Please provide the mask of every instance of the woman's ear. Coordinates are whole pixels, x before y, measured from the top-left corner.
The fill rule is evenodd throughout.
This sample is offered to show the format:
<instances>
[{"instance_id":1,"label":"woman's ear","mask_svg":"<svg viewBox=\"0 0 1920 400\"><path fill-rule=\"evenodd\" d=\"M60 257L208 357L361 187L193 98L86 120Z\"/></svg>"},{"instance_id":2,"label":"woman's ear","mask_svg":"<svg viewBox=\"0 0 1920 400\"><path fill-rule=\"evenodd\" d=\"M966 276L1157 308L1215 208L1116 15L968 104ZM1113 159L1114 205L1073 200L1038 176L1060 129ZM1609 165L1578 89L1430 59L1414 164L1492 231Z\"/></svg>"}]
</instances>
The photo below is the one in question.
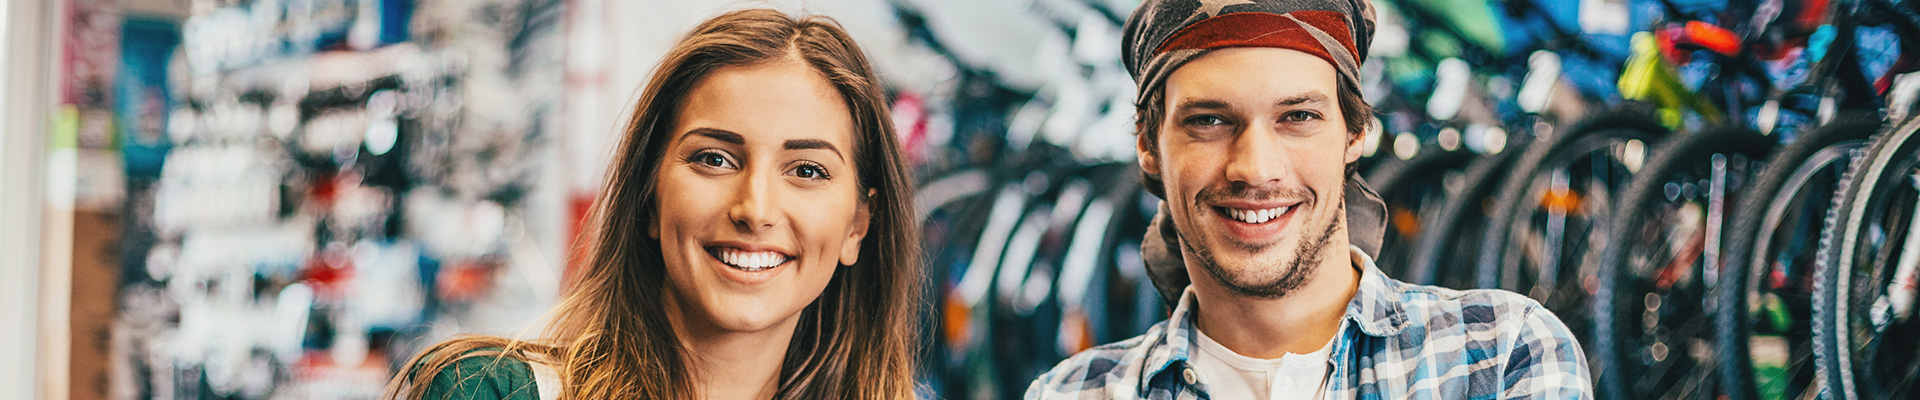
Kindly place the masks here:
<instances>
[{"instance_id":1,"label":"woman's ear","mask_svg":"<svg viewBox=\"0 0 1920 400\"><path fill-rule=\"evenodd\" d=\"M650 208L647 213L647 217L644 221L649 237L656 240L660 239L660 225L661 221L657 217L658 213L657 209L652 209Z\"/></svg>"},{"instance_id":2,"label":"woman's ear","mask_svg":"<svg viewBox=\"0 0 1920 400\"><path fill-rule=\"evenodd\" d=\"M870 208L877 195L877 189L869 189L865 196L857 203L854 218L848 230L839 259L841 265L853 265L858 262L862 243L871 226L871 213Z\"/></svg>"}]
</instances>

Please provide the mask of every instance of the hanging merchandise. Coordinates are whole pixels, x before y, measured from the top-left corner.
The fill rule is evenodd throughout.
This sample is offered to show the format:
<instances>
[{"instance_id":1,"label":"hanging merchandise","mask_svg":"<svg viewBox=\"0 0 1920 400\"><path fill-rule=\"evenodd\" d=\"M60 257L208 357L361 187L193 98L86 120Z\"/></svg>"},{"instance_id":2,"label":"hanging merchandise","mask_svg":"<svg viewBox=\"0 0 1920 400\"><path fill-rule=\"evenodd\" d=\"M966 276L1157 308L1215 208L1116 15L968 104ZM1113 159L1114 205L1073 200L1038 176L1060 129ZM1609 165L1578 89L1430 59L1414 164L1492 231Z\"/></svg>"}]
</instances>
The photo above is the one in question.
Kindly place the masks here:
<instances>
[{"instance_id":1,"label":"hanging merchandise","mask_svg":"<svg viewBox=\"0 0 1920 400\"><path fill-rule=\"evenodd\" d=\"M256 0L236 3L197 3L181 28L171 61L141 64L135 77L169 76L123 90L140 100L163 98L161 109L133 107L140 123L127 138L129 175L151 168L149 184L133 186L126 235L150 242L131 246L115 329L113 394L147 398L377 398L398 367L423 345L460 331L502 332L523 326L558 296L558 232L528 218L546 218L562 205L543 196L537 177L553 155L545 133L554 127L560 85L560 1ZM167 51L136 40L127 53L167 61Z\"/></svg>"},{"instance_id":2,"label":"hanging merchandise","mask_svg":"<svg viewBox=\"0 0 1920 400\"><path fill-rule=\"evenodd\" d=\"M71 201L74 208L85 211L100 212L116 209L125 194L124 161L120 155L121 121L115 110L123 100L115 77L120 74L122 50L121 35L125 23L118 2L102 0L76 0L62 3L65 7L59 11L65 24L59 38L61 72L55 79L57 90L57 105L50 128L48 157L51 177L71 177L72 188L53 186L49 192L57 202Z\"/></svg>"}]
</instances>

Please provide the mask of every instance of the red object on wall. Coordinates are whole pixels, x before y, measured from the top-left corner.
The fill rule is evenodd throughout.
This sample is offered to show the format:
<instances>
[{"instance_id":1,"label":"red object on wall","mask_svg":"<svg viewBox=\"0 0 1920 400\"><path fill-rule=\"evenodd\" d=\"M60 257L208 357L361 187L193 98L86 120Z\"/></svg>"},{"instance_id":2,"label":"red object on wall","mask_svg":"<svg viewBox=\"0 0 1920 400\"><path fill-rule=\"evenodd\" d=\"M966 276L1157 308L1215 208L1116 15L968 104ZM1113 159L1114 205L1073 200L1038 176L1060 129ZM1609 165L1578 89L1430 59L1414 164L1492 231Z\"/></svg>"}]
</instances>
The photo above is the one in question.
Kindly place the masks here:
<instances>
[{"instance_id":1,"label":"red object on wall","mask_svg":"<svg viewBox=\"0 0 1920 400\"><path fill-rule=\"evenodd\" d=\"M569 220L567 231L568 236L567 255L563 268L562 275L561 289L563 293L574 283L580 272L580 265L586 262L589 255L588 249L593 239L589 236L583 235L588 224L595 197L594 193L573 193L567 201L567 213Z\"/></svg>"}]
</instances>

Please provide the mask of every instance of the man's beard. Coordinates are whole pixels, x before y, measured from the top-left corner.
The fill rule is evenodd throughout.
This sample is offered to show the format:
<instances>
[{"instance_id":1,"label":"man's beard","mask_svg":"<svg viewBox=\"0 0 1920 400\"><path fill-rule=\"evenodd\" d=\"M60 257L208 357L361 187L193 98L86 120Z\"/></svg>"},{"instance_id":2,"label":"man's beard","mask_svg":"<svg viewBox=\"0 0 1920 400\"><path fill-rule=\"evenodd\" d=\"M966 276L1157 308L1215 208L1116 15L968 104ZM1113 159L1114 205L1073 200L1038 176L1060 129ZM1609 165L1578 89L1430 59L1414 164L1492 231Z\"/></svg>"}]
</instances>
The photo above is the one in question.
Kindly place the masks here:
<instances>
[{"instance_id":1,"label":"man's beard","mask_svg":"<svg viewBox=\"0 0 1920 400\"><path fill-rule=\"evenodd\" d=\"M1311 278L1328 251L1327 246L1333 234L1337 231L1344 216L1344 201L1336 201L1337 208L1322 230L1303 229L1293 255L1286 260L1249 260L1238 272L1226 270L1219 262L1210 247L1194 245L1201 240L1181 240L1181 246L1187 250L1212 279L1223 287L1240 295L1270 299L1283 298L1302 286ZM1250 253L1256 253L1273 244L1262 245L1235 242L1235 246ZM1196 201L1198 209L1191 212L1212 212L1208 202ZM1203 190L1196 200L1203 200L1209 197L1209 190ZM1182 230L1182 237L1200 239L1191 235ZM1279 271L1276 277L1271 271Z\"/></svg>"}]
</instances>

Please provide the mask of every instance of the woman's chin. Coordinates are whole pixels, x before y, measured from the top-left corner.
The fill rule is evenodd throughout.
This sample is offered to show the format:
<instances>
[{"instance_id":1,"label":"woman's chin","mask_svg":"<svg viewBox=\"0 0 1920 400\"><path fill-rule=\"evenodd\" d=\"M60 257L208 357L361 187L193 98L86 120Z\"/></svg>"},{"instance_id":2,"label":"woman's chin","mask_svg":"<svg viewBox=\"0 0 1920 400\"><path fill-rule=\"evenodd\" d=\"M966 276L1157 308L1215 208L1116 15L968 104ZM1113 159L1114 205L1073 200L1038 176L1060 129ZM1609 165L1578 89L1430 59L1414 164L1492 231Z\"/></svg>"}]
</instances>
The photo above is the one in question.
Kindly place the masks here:
<instances>
[{"instance_id":1,"label":"woman's chin","mask_svg":"<svg viewBox=\"0 0 1920 400\"><path fill-rule=\"evenodd\" d=\"M796 320L801 310L797 308L790 311L767 306L767 302L756 299L717 299L714 308L707 310L709 319L720 332L742 333L764 332L770 329L783 327Z\"/></svg>"}]
</instances>

